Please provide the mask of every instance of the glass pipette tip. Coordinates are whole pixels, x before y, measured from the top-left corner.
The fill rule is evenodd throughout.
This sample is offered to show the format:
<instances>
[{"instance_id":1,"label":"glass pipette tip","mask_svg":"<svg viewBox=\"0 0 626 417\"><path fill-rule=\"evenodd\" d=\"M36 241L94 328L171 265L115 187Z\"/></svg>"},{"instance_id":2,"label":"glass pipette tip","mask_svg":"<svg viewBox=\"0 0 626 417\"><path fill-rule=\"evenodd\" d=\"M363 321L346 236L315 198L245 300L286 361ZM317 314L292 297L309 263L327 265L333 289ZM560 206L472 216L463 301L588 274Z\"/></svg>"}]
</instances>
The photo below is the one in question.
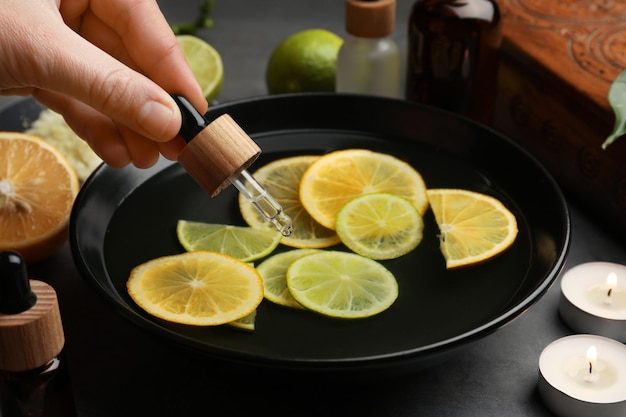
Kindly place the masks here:
<instances>
[{"instance_id":1,"label":"glass pipette tip","mask_svg":"<svg viewBox=\"0 0 626 417\"><path fill-rule=\"evenodd\" d=\"M267 221L271 222L282 235L286 237L292 235L292 219L286 214L285 214L281 205L275 201L273 197L256 180L248 171L244 169L238 172L230 178L231 182L244 196L263 216Z\"/></svg>"}]
</instances>

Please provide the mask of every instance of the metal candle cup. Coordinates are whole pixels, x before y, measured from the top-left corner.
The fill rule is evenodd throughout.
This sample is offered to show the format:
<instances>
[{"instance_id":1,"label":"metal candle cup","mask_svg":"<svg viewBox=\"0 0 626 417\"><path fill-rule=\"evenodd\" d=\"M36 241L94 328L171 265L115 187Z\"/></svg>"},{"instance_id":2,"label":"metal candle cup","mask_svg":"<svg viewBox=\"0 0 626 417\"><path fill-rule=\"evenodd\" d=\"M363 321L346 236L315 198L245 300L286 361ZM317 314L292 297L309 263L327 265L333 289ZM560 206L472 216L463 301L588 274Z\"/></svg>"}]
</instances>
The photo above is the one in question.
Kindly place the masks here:
<instances>
[{"instance_id":1,"label":"metal candle cup","mask_svg":"<svg viewBox=\"0 0 626 417\"><path fill-rule=\"evenodd\" d=\"M626 415L626 346L612 339L594 335L574 335L559 339L547 346L542 353L539 360L539 373L538 390L546 406L559 416L564 417L613 417Z\"/></svg>"},{"instance_id":2,"label":"metal candle cup","mask_svg":"<svg viewBox=\"0 0 626 417\"><path fill-rule=\"evenodd\" d=\"M579 333L597 334L626 343L626 266L607 262L592 262L579 265L572 268L564 274L561 280L561 299L559 305L559 314L571 329Z\"/></svg>"}]
</instances>

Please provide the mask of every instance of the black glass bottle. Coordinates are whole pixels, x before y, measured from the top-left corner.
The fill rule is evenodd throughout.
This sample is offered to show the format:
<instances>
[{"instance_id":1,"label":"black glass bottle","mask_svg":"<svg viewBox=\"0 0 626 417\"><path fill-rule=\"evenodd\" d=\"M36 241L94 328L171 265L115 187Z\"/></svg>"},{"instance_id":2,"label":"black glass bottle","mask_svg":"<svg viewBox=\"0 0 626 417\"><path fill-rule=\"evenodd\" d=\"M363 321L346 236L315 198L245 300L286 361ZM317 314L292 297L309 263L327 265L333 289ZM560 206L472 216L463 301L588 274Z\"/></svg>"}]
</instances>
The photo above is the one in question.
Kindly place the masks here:
<instances>
[{"instance_id":1,"label":"black glass bottle","mask_svg":"<svg viewBox=\"0 0 626 417\"><path fill-rule=\"evenodd\" d=\"M493 124L499 52L502 36L502 25L500 12L496 2L492 0L416 0L411 11L408 26L407 72L405 96L407 100L428 104L465 115L487 125Z\"/></svg>"},{"instance_id":2,"label":"black glass bottle","mask_svg":"<svg viewBox=\"0 0 626 417\"><path fill-rule=\"evenodd\" d=\"M65 342L56 293L53 288L44 282L28 279L23 259L18 252L0 252L0 417L76 417L76 412L73 394L63 348Z\"/></svg>"}]
</instances>

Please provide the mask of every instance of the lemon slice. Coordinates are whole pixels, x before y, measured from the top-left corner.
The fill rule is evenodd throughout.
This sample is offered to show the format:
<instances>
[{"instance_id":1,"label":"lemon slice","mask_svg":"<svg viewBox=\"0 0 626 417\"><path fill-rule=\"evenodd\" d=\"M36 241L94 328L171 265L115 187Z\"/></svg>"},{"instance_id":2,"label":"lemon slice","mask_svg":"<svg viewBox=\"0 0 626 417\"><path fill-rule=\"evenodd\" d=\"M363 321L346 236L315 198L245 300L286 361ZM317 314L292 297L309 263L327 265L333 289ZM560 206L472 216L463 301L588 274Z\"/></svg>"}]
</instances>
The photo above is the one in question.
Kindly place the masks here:
<instances>
[{"instance_id":1,"label":"lemon slice","mask_svg":"<svg viewBox=\"0 0 626 417\"><path fill-rule=\"evenodd\" d=\"M338 213L336 224L336 230L342 241L347 247L358 254L372 259L381 260L394 259L406 254L415 249L422 240L424 223L422 217L417 211L412 203L404 198L384 193L374 193L360 196L349 201Z\"/></svg>"},{"instance_id":2,"label":"lemon slice","mask_svg":"<svg viewBox=\"0 0 626 417\"><path fill-rule=\"evenodd\" d=\"M256 269L247 264L229 256L213 252L203 251L196 251L153 259L134 268L131 272L127 285L129 295L138 305L150 314L165 320L178 323L201 326L220 325L238 320L252 313L263 299L263 289L262 280Z\"/></svg>"},{"instance_id":3,"label":"lemon slice","mask_svg":"<svg viewBox=\"0 0 626 417\"><path fill-rule=\"evenodd\" d=\"M397 298L398 294L398 285L393 274L378 262L353 253L334 251L323 251L319 253L306 256L292 263L287 272L287 285L294 298L304 307L315 312L332 317L352 319L369 317L380 313L390 307Z\"/></svg>"},{"instance_id":4,"label":"lemon slice","mask_svg":"<svg viewBox=\"0 0 626 417\"><path fill-rule=\"evenodd\" d=\"M300 183L300 197L303 206L315 220L327 228L334 229L338 212L347 202L359 195L380 192L387 193L404 197L413 203L419 214L423 215L428 206L425 184L420 174L409 164L391 155L362 149L348 149L329 153L321 157L310 166L304 174Z\"/></svg>"},{"instance_id":5,"label":"lemon slice","mask_svg":"<svg viewBox=\"0 0 626 417\"><path fill-rule=\"evenodd\" d=\"M176 38L196 79L201 87L205 97L209 103L217 97L222 87L224 74L223 63L220 54L209 44L202 39L192 35L178 35Z\"/></svg>"},{"instance_id":6,"label":"lemon slice","mask_svg":"<svg viewBox=\"0 0 626 417\"><path fill-rule=\"evenodd\" d=\"M283 208L284 212L292 219L293 231L291 235L282 239L281 243L288 246L298 248L325 248L339 243L339 238L334 231L321 225L313 219L301 204L299 193L299 186L302 175L306 170L320 156L310 155L297 156L279 159L262 166L254 172L254 177ZM239 199L239 207L242 215L247 224L254 228L261 229L273 228L254 207L240 194Z\"/></svg>"},{"instance_id":7,"label":"lemon slice","mask_svg":"<svg viewBox=\"0 0 626 417\"><path fill-rule=\"evenodd\" d=\"M274 255L268 258L258 265L257 269L263 279L264 289L264 297L271 302L284 306L294 308L303 308L293 297L287 287L286 278L287 271L290 265L295 261L305 256L320 252L320 249L296 249Z\"/></svg>"},{"instance_id":8,"label":"lemon slice","mask_svg":"<svg viewBox=\"0 0 626 417\"><path fill-rule=\"evenodd\" d=\"M178 239L182 246L188 251L202 250L219 252L236 258L242 261L247 262L262 258L270 254L280 243L282 236L276 229L271 230L267 229L263 230L231 225L217 224L179 220L176 229Z\"/></svg>"},{"instance_id":9,"label":"lemon slice","mask_svg":"<svg viewBox=\"0 0 626 417\"><path fill-rule=\"evenodd\" d=\"M450 269L480 263L496 256L509 248L516 239L518 232L516 217L496 198L483 194L471 191L458 189L431 189L427 191L431 207L440 231L440 249L446 261L446 266Z\"/></svg>"}]
</instances>

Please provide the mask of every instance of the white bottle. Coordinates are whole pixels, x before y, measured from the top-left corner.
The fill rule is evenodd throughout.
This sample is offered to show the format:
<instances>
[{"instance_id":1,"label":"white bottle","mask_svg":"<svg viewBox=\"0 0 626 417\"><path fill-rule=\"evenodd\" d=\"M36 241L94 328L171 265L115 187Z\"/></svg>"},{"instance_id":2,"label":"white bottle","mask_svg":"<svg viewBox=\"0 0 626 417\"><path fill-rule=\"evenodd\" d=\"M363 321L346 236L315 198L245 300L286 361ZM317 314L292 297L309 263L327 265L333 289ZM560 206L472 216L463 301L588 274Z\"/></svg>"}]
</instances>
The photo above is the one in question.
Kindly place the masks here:
<instances>
[{"instance_id":1,"label":"white bottle","mask_svg":"<svg viewBox=\"0 0 626 417\"><path fill-rule=\"evenodd\" d=\"M336 91L340 92L376 95L396 98L400 97L401 63L399 48L390 35L393 33L395 24L395 0L346 0L346 30L349 34L340 49L337 58L336 81Z\"/></svg>"}]
</instances>

